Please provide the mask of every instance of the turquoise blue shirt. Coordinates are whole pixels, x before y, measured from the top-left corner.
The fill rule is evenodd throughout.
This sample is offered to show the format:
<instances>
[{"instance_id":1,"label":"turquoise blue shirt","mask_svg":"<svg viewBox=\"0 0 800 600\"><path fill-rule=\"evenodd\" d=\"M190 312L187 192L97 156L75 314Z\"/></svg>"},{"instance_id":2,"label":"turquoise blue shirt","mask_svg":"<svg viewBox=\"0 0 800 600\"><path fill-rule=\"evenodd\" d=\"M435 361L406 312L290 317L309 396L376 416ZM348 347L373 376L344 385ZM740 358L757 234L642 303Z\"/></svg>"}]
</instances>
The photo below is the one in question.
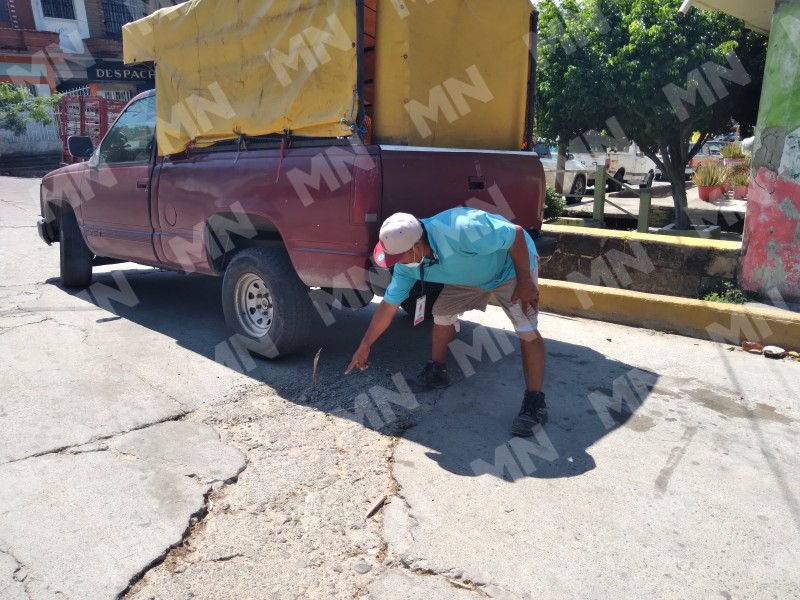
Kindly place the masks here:
<instances>
[{"instance_id":1,"label":"turquoise blue shirt","mask_svg":"<svg viewBox=\"0 0 800 600\"><path fill-rule=\"evenodd\" d=\"M465 208L453 208L429 218L419 219L424 225L435 260L424 259L425 281L493 289L517 276L509 251L516 237L516 227L503 217L475 209ZM392 279L383 300L396 306L409 297L410 290L420 278L420 268L397 264L394 268ZM531 267L535 265L537 253L533 239L525 232Z\"/></svg>"}]
</instances>

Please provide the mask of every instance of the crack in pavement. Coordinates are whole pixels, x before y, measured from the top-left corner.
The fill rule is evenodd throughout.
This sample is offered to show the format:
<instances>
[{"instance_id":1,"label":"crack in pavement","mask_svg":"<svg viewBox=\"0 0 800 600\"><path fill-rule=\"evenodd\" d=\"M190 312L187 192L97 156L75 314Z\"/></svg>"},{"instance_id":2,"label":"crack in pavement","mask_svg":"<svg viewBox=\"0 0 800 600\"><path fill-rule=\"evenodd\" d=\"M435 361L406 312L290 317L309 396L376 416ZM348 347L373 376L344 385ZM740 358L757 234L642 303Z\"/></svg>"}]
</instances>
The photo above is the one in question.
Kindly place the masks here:
<instances>
[{"instance_id":1,"label":"crack in pavement","mask_svg":"<svg viewBox=\"0 0 800 600\"><path fill-rule=\"evenodd\" d=\"M10 326L8 327L0 326L0 335L3 335L12 331L18 329L32 325L40 324L49 321L54 321L53 317L45 317L44 319L37 321L30 322L18 325Z\"/></svg>"},{"instance_id":2,"label":"crack in pavement","mask_svg":"<svg viewBox=\"0 0 800 600\"><path fill-rule=\"evenodd\" d=\"M168 547L157 557L137 573L130 578L128 586L118 595L118 598L124 598L138 582L144 578L150 570L163 563L172 550L182 546L191 536L196 525L203 521L209 513L209 498L214 489L213 485L209 485L204 495L204 501L203 506L190 516L186 527L179 541Z\"/></svg>"},{"instance_id":3,"label":"crack in pavement","mask_svg":"<svg viewBox=\"0 0 800 600\"><path fill-rule=\"evenodd\" d=\"M418 576L435 576L444 578L451 586L460 589L472 591L484 597L490 598L495 596L492 592L496 591L516 597L516 593L497 583L478 579L472 577L462 569L456 567L432 568L426 559L412 556L406 552L399 553L386 538L385 521L381 533L381 540L384 546L384 551L387 556L383 564L389 569L399 569L404 572L412 573ZM418 526L417 520L412 516L410 503L402 493L402 489L394 474L395 454L397 447L402 441L402 437L396 437L391 446L388 471L392 486L389 497L392 502L399 500L403 505L403 512L407 525L403 528L410 538L414 540L413 529Z\"/></svg>"},{"instance_id":4,"label":"crack in pavement","mask_svg":"<svg viewBox=\"0 0 800 600\"><path fill-rule=\"evenodd\" d=\"M88 440L77 444L73 444L17 458L0 463L0 465L11 464L40 457L58 454L78 454L92 452L102 452L107 451L107 448L100 447L90 450L83 450L79 452L70 452L73 450L79 449L92 444L98 444L132 432L139 431L163 423L180 420L188 414L188 412L177 415L168 416L158 420L122 431L107 435L93 437Z\"/></svg>"},{"instance_id":5,"label":"crack in pavement","mask_svg":"<svg viewBox=\"0 0 800 600\"><path fill-rule=\"evenodd\" d=\"M12 579L21 585L24 592L28 598L32 598L32 595L28 587L29 583L33 580L29 578L29 572L28 567L17 558L7 544L0 544L0 553L7 555L17 566L12 575Z\"/></svg>"}]
</instances>

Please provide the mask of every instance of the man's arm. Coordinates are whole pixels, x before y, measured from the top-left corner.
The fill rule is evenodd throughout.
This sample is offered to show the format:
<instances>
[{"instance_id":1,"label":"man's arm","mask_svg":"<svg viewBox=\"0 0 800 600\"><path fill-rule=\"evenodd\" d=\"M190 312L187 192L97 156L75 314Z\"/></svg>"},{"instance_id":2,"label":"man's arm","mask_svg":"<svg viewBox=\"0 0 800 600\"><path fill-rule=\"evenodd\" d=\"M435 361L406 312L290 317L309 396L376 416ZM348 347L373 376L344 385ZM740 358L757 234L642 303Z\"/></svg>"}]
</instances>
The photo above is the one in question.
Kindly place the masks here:
<instances>
[{"instance_id":1,"label":"man's arm","mask_svg":"<svg viewBox=\"0 0 800 600\"><path fill-rule=\"evenodd\" d=\"M509 251L516 272L517 286L511 298L511 302L522 301L522 310L526 313L528 305L535 310L538 310L539 298L539 291L532 278L531 271L530 257L525 234L523 229L516 225L516 235L513 243Z\"/></svg>"},{"instance_id":2,"label":"man's arm","mask_svg":"<svg viewBox=\"0 0 800 600\"><path fill-rule=\"evenodd\" d=\"M371 320L370 324L364 336L345 373L348 374L356 367L363 371L368 367L368 358L371 347L386 330L389 326L399 307L399 305L390 304L384 300L379 305Z\"/></svg>"}]
</instances>

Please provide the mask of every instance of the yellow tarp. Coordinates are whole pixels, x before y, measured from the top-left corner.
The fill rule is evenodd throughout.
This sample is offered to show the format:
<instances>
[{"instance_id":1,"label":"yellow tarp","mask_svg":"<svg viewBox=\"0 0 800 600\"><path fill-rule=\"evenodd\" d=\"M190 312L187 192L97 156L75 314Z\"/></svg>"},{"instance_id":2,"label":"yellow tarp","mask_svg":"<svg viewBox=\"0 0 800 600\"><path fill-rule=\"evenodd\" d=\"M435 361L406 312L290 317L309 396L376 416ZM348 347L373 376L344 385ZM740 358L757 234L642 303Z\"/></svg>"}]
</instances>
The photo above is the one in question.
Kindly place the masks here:
<instances>
[{"instance_id":1,"label":"yellow tarp","mask_svg":"<svg viewBox=\"0 0 800 600\"><path fill-rule=\"evenodd\" d=\"M403 2L379 0L377 18L375 91L373 139L385 143L441 147L519 150L523 141L529 65L528 35L532 8L530 0L446 0Z\"/></svg>"},{"instance_id":2,"label":"yellow tarp","mask_svg":"<svg viewBox=\"0 0 800 600\"><path fill-rule=\"evenodd\" d=\"M357 104L353 103L357 76L356 13L354 0L239 0L235 2L212 0L191 0L183 4L160 10L123 28L125 63L156 61L157 140L160 155L182 152L190 142L202 144L243 135L264 135L289 130L295 135L328 137L348 135L340 123L343 118L354 121Z\"/></svg>"}]
</instances>

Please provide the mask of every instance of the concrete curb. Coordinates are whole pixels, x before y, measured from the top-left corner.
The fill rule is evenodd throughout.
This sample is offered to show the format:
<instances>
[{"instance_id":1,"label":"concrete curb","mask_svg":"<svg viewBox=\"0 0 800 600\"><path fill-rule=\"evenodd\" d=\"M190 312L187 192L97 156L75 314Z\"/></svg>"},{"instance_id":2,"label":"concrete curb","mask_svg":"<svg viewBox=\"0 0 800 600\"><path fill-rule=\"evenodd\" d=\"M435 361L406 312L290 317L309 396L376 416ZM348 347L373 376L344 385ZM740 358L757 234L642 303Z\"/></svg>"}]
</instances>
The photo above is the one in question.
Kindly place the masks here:
<instances>
[{"instance_id":1,"label":"concrete curb","mask_svg":"<svg viewBox=\"0 0 800 600\"><path fill-rule=\"evenodd\" d=\"M657 330L675 332L682 335L724 343L739 345L745 340L780 346L788 350L800 350L800 314L778 309L750 307L639 292L546 279L540 279L539 285L541 293L540 310L563 315L574 316Z\"/></svg>"},{"instance_id":2,"label":"concrete curb","mask_svg":"<svg viewBox=\"0 0 800 600\"><path fill-rule=\"evenodd\" d=\"M567 233L610 238L616 239L657 242L667 245L679 247L686 246L714 250L741 250L742 243L738 241L731 241L678 236L671 236L649 233L641 233L633 231L627 231L568 226L569 225L543 224L542 232L559 233Z\"/></svg>"}]
</instances>

